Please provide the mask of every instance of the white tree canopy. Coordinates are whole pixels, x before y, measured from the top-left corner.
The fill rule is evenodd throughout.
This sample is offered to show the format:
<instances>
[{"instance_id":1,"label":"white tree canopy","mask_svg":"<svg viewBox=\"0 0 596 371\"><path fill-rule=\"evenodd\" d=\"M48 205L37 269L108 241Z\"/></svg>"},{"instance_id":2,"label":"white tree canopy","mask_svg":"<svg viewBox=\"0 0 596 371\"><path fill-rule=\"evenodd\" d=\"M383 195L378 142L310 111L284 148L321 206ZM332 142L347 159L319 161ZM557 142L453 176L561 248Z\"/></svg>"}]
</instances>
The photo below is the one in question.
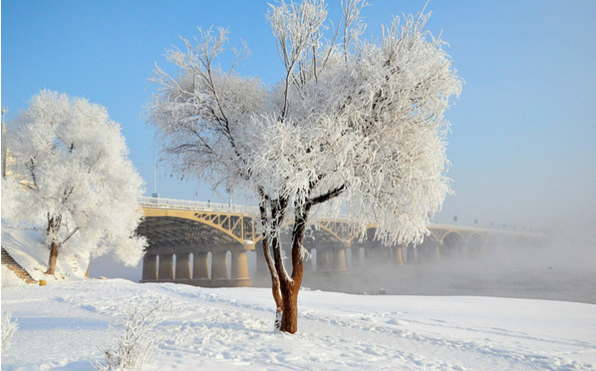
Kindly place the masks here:
<instances>
[{"instance_id":1,"label":"white tree canopy","mask_svg":"<svg viewBox=\"0 0 596 371\"><path fill-rule=\"evenodd\" d=\"M136 235L135 230L143 214L138 201L143 192L143 181L128 158L128 150L118 123L110 120L105 108L81 98L70 98L63 94L43 90L33 97L28 108L11 125L8 141L11 159L11 172L23 185L14 190L9 212L16 220L38 226L48 226L48 242L56 242L61 249L79 249L98 256L112 251L116 257L127 265L135 265L144 254L145 238ZM48 224L52 218L59 221L52 229ZM72 242L71 236L76 236L76 246Z\"/></svg>"},{"instance_id":2,"label":"white tree canopy","mask_svg":"<svg viewBox=\"0 0 596 371\"><path fill-rule=\"evenodd\" d=\"M158 138L166 157L181 174L225 183L228 188L247 192L260 201L286 199L287 215L332 199L337 206L329 210L352 220L363 230L372 222L377 226L376 237L387 243L421 243L430 217L439 210L450 187L446 172L449 164L445 152L449 125L444 116L451 96L459 94L462 83L443 48L446 44L423 29L430 14L395 18L391 26L383 29L382 40L375 42L358 39L366 27L358 18L363 1L351 1L344 5L344 21L330 40L324 39L327 12L322 1L312 0L299 5L282 3L270 7L268 17L275 35L281 61L287 72L278 84L268 90L256 79L240 77L235 71L224 72L214 67L213 60L222 52L227 39L227 30L200 31L200 37L193 42L183 39L186 49L170 51L168 60L180 68L180 74L173 78L158 68L154 80L160 87L150 108L150 120L158 129ZM342 43L335 43L342 31Z\"/></svg>"}]
</instances>

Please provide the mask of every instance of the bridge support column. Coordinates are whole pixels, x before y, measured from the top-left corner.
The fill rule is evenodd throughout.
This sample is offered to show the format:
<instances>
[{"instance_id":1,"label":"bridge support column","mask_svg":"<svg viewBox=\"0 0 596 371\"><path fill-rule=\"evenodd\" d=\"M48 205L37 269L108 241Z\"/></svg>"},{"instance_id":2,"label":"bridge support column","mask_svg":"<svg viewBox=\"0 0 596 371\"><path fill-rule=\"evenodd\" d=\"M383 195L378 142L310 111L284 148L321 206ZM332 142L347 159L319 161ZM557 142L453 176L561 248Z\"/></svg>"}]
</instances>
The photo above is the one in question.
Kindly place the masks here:
<instances>
[{"instance_id":1,"label":"bridge support column","mask_svg":"<svg viewBox=\"0 0 596 371\"><path fill-rule=\"evenodd\" d=\"M158 279L163 280L174 280L174 273L173 254L159 254L159 268Z\"/></svg>"},{"instance_id":2,"label":"bridge support column","mask_svg":"<svg viewBox=\"0 0 596 371\"><path fill-rule=\"evenodd\" d=\"M329 248L325 247L326 248L317 248L317 264L316 262L318 272L331 270L330 260L329 253Z\"/></svg>"},{"instance_id":3,"label":"bridge support column","mask_svg":"<svg viewBox=\"0 0 596 371\"><path fill-rule=\"evenodd\" d=\"M312 249L310 249L308 250L311 255L311 256L307 261L306 258L303 262L303 268L304 272L308 272L313 271L313 266Z\"/></svg>"},{"instance_id":4,"label":"bridge support column","mask_svg":"<svg viewBox=\"0 0 596 371\"><path fill-rule=\"evenodd\" d=\"M247 250L241 250L239 251L232 251L232 279L249 279L247 256Z\"/></svg>"},{"instance_id":5,"label":"bridge support column","mask_svg":"<svg viewBox=\"0 0 596 371\"><path fill-rule=\"evenodd\" d=\"M361 247L357 247L356 250L352 249L352 258L353 264L359 268L359 269L363 268L366 264L366 256L367 252L365 248Z\"/></svg>"},{"instance_id":6,"label":"bridge support column","mask_svg":"<svg viewBox=\"0 0 596 371\"><path fill-rule=\"evenodd\" d=\"M403 246L396 246L393 251L394 253L394 261L399 265L404 265L403 248Z\"/></svg>"},{"instance_id":7,"label":"bridge support column","mask_svg":"<svg viewBox=\"0 0 596 371\"><path fill-rule=\"evenodd\" d=\"M146 254L143 259L143 269L142 280L154 280L158 278L157 263L157 255L153 254Z\"/></svg>"},{"instance_id":8,"label":"bridge support column","mask_svg":"<svg viewBox=\"0 0 596 371\"><path fill-rule=\"evenodd\" d=\"M177 253L176 256L175 279L191 279L190 264L190 253Z\"/></svg>"},{"instance_id":9,"label":"bridge support column","mask_svg":"<svg viewBox=\"0 0 596 371\"><path fill-rule=\"evenodd\" d=\"M193 252L193 279L202 279L200 278L209 279L209 271L208 252Z\"/></svg>"},{"instance_id":10,"label":"bridge support column","mask_svg":"<svg viewBox=\"0 0 596 371\"><path fill-rule=\"evenodd\" d=\"M345 248L343 247L338 247L334 248L334 262L333 267L335 271L347 271Z\"/></svg>"},{"instance_id":11,"label":"bridge support column","mask_svg":"<svg viewBox=\"0 0 596 371\"><path fill-rule=\"evenodd\" d=\"M470 254L469 254L468 250L468 246L466 245L462 245L460 249L460 254L464 259L468 259Z\"/></svg>"},{"instance_id":12,"label":"bridge support column","mask_svg":"<svg viewBox=\"0 0 596 371\"><path fill-rule=\"evenodd\" d=\"M256 275L268 275L269 273L267 265L265 259L264 255L263 248L262 240L257 243L255 247L256 257Z\"/></svg>"},{"instance_id":13,"label":"bridge support column","mask_svg":"<svg viewBox=\"0 0 596 371\"><path fill-rule=\"evenodd\" d=\"M228 279L227 262L227 251L214 251L212 255L212 279Z\"/></svg>"}]
</instances>

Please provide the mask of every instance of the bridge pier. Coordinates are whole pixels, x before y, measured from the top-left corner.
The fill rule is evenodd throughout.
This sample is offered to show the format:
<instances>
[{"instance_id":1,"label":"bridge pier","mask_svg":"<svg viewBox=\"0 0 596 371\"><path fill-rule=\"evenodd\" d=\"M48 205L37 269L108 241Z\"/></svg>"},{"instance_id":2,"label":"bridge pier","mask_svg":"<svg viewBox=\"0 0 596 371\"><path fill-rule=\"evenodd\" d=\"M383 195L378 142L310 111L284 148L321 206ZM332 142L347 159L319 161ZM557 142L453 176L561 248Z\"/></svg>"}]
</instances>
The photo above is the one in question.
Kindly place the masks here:
<instances>
[{"instance_id":1,"label":"bridge pier","mask_svg":"<svg viewBox=\"0 0 596 371\"><path fill-rule=\"evenodd\" d=\"M212 260L211 279L228 279L227 260L227 251L214 251L212 254Z\"/></svg>"},{"instance_id":2,"label":"bridge pier","mask_svg":"<svg viewBox=\"0 0 596 371\"><path fill-rule=\"evenodd\" d=\"M157 263L157 255L153 254L146 254L143 259L143 267L142 280L155 280L158 278Z\"/></svg>"},{"instance_id":3,"label":"bridge pier","mask_svg":"<svg viewBox=\"0 0 596 371\"><path fill-rule=\"evenodd\" d=\"M343 272L347 271L346 254L346 249L343 247L337 247L335 248L334 249L334 255L333 267L334 271L338 271Z\"/></svg>"},{"instance_id":4,"label":"bridge pier","mask_svg":"<svg viewBox=\"0 0 596 371\"><path fill-rule=\"evenodd\" d=\"M208 252L193 252L193 279L209 279L209 269Z\"/></svg>"},{"instance_id":5,"label":"bridge pier","mask_svg":"<svg viewBox=\"0 0 596 371\"><path fill-rule=\"evenodd\" d=\"M330 252L328 248L317 248L317 264L316 262L317 269L316 267L317 272L321 272L330 271L331 267L329 253Z\"/></svg>"},{"instance_id":6,"label":"bridge pier","mask_svg":"<svg viewBox=\"0 0 596 371\"><path fill-rule=\"evenodd\" d=\"M404 265L403 246L397 246L393 247L394 258L394 262L398 264L399 265Z\"/></svg>"},{"instance_id":7,"label":"bridge pier","mask_svg":"<svg viewBox=\"0 0 596 371\"><path fill-rule=\"evenodd\" d=\"M174 273L173 254L169 253L165 253L163 254L159 254L159 266L158 279L163 280L165 279L170 280L174 280Z\"/></svg>"},{"instance_id":8,"label":"bridge pier","mask_svg":"<svg viewBox=\"0 0 596 371\"><path fill-rule=\"evenodd\" d=\"M407 263L410 264L414 264L418 262L418 252L414 245L410 244L407 247L407 254L406 252L407 258Z\"/></svg>"},{"instance_id":9,"label":"bridge pier","mask_svg":"<svg viewBox=\"0 0 596 371\"><path fill-rule=\"evenodd\" d=\"M268 274L268 269L264 256L262 240L261 240L255 245L256 259L256 274L259 275L263 275Z\"/></svg>"},{"instance_id":10,"label":"bridge pier","mask_svg":"<svg viewBox=\"0 0 596 371\"><path fill-rule=\"evenodd\" d=\"M307 249L311 256L309 260L305 259L303 262L303 271L305 272L309 272L313 271L313 266L312 249L310 248Z\"/></svg>"},{"instance_id":11,"label":"bridge pier","mask_svg":"<svg viewBox=\"0 0 596 371\"><path fill-rule=\"evenodd\" d=\"M175 279L191 279L190 260L190 253L183 252L181 253L177 253L176 256L175 275Z\"/></svg>"},{"instance_id":12,"label":"bridge pier","mask_svg":"<svg viewBox=\"0 0 596 371\"><path fill-rule=\"evenodd\" d=\"M247 250L242 250L238 251L232 251L232 279L249 279L248 265L247 258Z\"/></svg>"}]
</instances>

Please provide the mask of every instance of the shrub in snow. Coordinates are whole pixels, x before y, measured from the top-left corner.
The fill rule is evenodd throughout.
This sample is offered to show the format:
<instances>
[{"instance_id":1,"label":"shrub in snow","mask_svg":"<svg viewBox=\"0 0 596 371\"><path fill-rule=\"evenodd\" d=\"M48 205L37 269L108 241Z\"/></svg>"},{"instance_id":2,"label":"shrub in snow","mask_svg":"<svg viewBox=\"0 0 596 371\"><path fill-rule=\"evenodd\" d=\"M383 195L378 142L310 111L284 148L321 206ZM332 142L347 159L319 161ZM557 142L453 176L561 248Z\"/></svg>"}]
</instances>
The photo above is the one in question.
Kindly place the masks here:
<instances>
[{"instance_id":1,"label":"shrub in snow","mask_svg":"<svg viewBox=\"0 0 596 371\"><path fill-rule=\"evenodd\" d=\"M126 313L125 318L116 322L114 326L110 326L110 330L114 336L113 340L101 350L105 358L105 364L99 363L94 365L95 369L99 371L132 370L141 369L144 363L150 359L158 344L159 340L153 330L160 321L158 314L164 310L164 304L158 301L151 305L146 305L138 304L133 309Z\"/></svg>"},{"instance_id":2,"label":"shrub in snow","mask_svg":"<svg viewBox=\"0 0 596 371\"><path fill-rule=\"evenodd\" d=\"M10 341L12 338L18 327L17 321L11 321L11 312L2 312L1 319L1 348L3 351L8 349L10 346Z\"/></svg>"},{"instance_id":3,"label":"shrub in snow","mask_svg":"<svg viewBox=\"0 0 596 371\"><path fill-rule=\"evenodd\" d=\"M64 249L75 249L80 253L98 255L110 252L127 265L136 265L143 254L146 240L134 233L143 213L137 202L143 191L143 181L128 158L128 149L118 123L110 120L105 108L81 98L73 98L50 91L43 91L33 97L28 108L11 125L7 138L7 143L12 160L9 168L14 182L19 181L20 187L3 186L3 191L10 191L9 208L2 210L4 218L6 212L17 222L26 222L35 226L43 226L47 246L50 251L47 274L54 274L58 253Z\"/></svg>"}]
</instances>

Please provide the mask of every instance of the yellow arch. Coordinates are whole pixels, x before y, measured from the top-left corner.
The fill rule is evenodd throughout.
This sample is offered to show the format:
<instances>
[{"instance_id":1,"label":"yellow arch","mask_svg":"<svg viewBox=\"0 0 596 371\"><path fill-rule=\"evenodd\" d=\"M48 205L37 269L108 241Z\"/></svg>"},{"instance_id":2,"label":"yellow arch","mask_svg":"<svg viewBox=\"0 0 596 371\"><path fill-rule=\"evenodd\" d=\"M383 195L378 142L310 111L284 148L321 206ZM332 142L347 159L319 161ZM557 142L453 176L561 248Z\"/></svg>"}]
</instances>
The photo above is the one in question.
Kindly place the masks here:
<instances>
[{"instance_id":1,"label":"yellow arch","mask_svg":"<svg viewBox=\"0 0 596 371\"><path fill-rule=\"evenodd\" d=\"M447 230L447 231L440 240L441 245L443 245L446 237L451 234L454 234L460 237L462 241L462 242L466 243L467 242L463 235L456 230L452 230L454 229L450 230Z\"/></svg>"},{"instance_id":2,"label":"yellow arch","mask_svg":"<svg viewBox=\"0 0 596 371\"><path fill-rule=\"evenodd\" d=\"M249 240L253 245L261 239L261 236L256 237L254 231L254 224L251 233L251 238L247 238L242 226L241 237L233 233L238 223L243 224L245 218L255 219L253 217L241 214L237 214L218 212L209 212L208 214L221 216L225 219L235 216L239 218L238 222L229 228L224 227L223 223L219 223L203 218L196 216L202 212L198 212L189 210L182 210L158 208L143 207L144 217L173 217L191 220L195 222L203 224L215 229L223 233L244 246Z\"/></svg>"}]
</instances>

